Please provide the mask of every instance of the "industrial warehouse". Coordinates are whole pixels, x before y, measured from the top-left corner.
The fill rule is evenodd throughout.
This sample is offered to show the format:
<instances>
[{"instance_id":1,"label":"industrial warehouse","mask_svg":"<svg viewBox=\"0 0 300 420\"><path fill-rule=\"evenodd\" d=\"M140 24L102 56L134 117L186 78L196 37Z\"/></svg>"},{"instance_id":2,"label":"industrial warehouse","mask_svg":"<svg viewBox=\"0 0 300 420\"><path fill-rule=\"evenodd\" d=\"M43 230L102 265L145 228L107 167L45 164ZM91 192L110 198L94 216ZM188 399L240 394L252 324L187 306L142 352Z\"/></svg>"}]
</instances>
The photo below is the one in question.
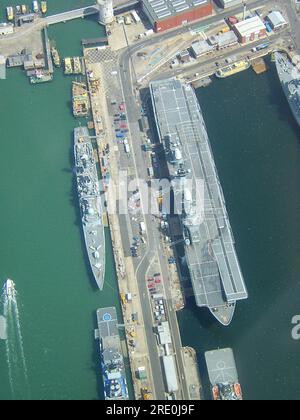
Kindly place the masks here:
<instances>
[{"instance_id":1,"label":"industrial warehouse","mask_svg":"<svg viewBox=\"0 0 300 420\"><path fill-rule=\"evenodd\" d=\"M211 2L207 0L142 0L142 8L156 32L164 31L212 15L213 9Z\"/></svg>"}]
</instances>

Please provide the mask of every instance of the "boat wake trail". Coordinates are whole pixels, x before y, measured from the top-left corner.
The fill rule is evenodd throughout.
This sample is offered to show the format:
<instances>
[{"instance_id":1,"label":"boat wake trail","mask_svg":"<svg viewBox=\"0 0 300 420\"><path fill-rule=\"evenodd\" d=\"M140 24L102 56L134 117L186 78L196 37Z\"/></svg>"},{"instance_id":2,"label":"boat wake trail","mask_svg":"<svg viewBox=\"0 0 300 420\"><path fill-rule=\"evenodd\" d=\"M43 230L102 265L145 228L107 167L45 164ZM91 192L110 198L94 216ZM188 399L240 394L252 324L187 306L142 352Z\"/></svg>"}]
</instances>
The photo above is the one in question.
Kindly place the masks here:
<instances>
[{"instance_id":1,"label":"boat wake trail","mask_svg":"<svg viewBox=\"0 0 300 420\"><path fill-rule=\"evenodd\" d=\"M16 293L12 296L7 296L5 290L3 290L2 299L4 308L3 312L6 319L6 354L8 373L12 396L13 399L23 400L30 398L30 392L27 367L23 344L23 340L21 330L20 318Z\"/></svg>"}]
</instances>

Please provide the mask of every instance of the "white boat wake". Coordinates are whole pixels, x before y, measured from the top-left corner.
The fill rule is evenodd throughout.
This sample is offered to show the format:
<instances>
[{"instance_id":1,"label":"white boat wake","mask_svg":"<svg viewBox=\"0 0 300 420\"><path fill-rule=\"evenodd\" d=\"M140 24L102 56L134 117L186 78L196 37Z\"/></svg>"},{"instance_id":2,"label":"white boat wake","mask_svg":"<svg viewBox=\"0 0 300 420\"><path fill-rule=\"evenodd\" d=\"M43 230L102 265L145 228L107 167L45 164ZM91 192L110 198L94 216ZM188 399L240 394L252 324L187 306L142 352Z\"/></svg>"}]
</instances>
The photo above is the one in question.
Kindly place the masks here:
<instances>
[{"instance_id":1,"label":"white boat wake","mask_svg":"<svg viewBox=\"0 0 300 420\"><path fill-rule=\"evenodd\" d=\"M17 293L14 288L13 294L8 294L5 286L2 294L3 308L3 312L6 322L6 354L8 373L12 396L13 399L18 399L22 400L30 398L30 391L28 377L27 365L24 351L23 340L21 329L20 318L17 299Z\"/></svg>"}]
</instances>

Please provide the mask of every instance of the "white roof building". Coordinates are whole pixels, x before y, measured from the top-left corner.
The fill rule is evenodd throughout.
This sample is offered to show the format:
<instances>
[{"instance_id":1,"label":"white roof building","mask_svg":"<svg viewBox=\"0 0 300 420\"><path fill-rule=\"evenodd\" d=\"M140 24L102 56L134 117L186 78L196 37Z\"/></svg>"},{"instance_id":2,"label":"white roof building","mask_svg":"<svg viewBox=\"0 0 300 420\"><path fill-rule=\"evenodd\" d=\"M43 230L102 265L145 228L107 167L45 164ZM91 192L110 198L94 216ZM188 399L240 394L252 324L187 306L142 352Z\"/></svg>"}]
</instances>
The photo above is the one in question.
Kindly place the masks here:
<instances>
[{"instance_id":1,"label":"white roof building","mask_svg":"<svg viewBox=\"0 0 300 420\"><path fill-rule=\"evenodd\" d=\"M239 22L235 25L234 24L235 31L240 39L241 42L246 42L251 40L255 40L256 38L264 36L266 33L266 29L265 25L259 16L255 16L250 18L243 21Z\"/></svg>"},{"instance_id":2,"label":"white roof building","mask_svg":"<svg viewBox=\"0 0 300 420\"><path fill-rule=\"evenodd\" d=\"M225 9L231 7L233 7L239 5L243 3L243 0L220 0L221 6Z\"/></svg>"}]
</instances>

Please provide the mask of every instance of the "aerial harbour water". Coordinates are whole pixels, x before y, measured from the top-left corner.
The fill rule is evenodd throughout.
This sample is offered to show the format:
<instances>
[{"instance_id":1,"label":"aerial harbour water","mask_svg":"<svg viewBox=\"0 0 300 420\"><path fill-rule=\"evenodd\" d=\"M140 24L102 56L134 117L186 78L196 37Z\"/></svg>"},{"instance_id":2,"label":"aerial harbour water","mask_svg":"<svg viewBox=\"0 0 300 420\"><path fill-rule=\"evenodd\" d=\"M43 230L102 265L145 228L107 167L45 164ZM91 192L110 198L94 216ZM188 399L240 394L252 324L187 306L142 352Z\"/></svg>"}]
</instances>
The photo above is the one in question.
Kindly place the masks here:
<instances>
[{"instance_id":1,"label":"aerial harbour water","mask_svg":"<svg viewBox=\"0 0 300 420\"><path fill-rule=\"evenodd\" d=\"M73 169L72 131L75 125L70 101L71 79L64 77L61 70L56 71L54 83L46 86L30 86L21 70L8 71L8 78L0 82L0 95L7 100L0 102L0 117L2 156L0 171L0 252L1 282L9 277L14 279L18 293L18 301L30 397L37 399L92 399L103 398L98 349L94 341L95 311L99 307L116 306L120 317L119 299L109 236L107 231L107 261L105 285L102 293L96 290L85 256ZM299 192L300 160L299 130L293 119L273 67L267 74L257 77L250 70L233 78L215 82L209 87L198 91L220 178L224 191L241 265L249 291L249 299L238 307L233 324L227 328L221 327L194 304L194 298L190 298L186 309L179 314L183 343L197 348L201 369L205 376L204 352L219 347L233 347L245 399L277 398L300 398L300 392L297 383L300 367L298 360L299 343L291 339L291 318L300 311L298 302L300 266L298 256L300 241L300 196ZM102 28L92 19L59 25L50 29L50 38L55 40L62 56L80 54L80 38L100 36ZM0 340L0 371L5 373L1 376L0 399L12 399L4 342ZM63 6L57 0L50 3L49 10L53 12L89 4L89 1L64 1ZM204 381L206 398L210 396L208 382ZM28 389L24 390L23 399L28 398Z\"/></svg>"}]
</instances>

